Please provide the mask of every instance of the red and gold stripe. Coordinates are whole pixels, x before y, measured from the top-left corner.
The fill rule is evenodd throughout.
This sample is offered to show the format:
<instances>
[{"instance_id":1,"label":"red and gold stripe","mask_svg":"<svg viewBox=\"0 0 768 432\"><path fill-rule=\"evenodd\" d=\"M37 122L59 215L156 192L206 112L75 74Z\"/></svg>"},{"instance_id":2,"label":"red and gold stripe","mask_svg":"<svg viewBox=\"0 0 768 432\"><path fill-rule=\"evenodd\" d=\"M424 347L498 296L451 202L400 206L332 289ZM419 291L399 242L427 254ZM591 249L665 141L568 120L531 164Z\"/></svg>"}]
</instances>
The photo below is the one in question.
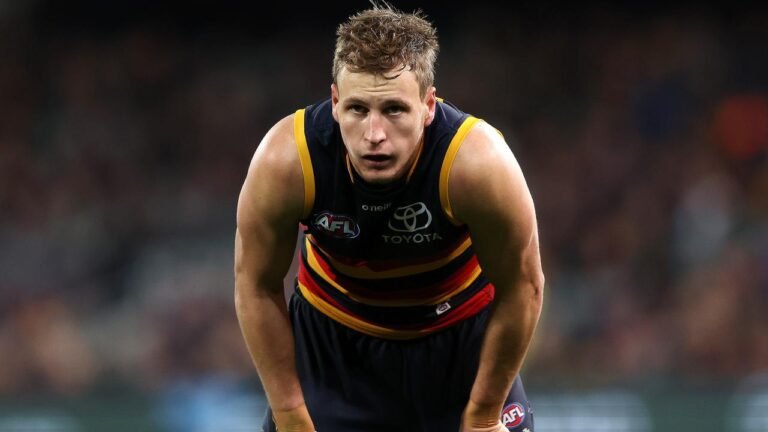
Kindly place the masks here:
<instances>
[{"instance_id":1,"label":"red and gold stripe","mask_svg":"<svg viewBox=\"0 0 768 432\"><path fill-rule=\"evenodd\" d=\"M437 282L426 286L414 287L406 286L385 291L366 289L360 281L354 280L334 271L333 267L323 255L316 252L311 242L307 241L305 245L308 265L316 274L331 286L348 297L360 303L378 306L400 306L437 305L453 297L467 289L481 274L481 269L477 260L476 256L472 256L468 261L451 274L443 277Z\"/></svg>"},{"instance_id":2,"label":"red and gold stripe","mask_svg":"<svg viewBox=\"0 0 768 432\"><path fill-rule=\"evenodd\" d=\"M298 281L298 288L305 299L321 312L340 323L365 334L390 339L413 339L435 332L475 315L493 300L494 290L492 285L479 279L482 271L476 256L470 252L464 254L471 245L469 237L462 239L435 259L425 261L421 259L417 261L390 260L382 267L381 261L374 265L366 261L334 256L323 250L307 235L304 246L304 254L300 262ZM397 308L424 307L422 312L433 317L417 324L403 325L394 325L377 322L369 316L385 312L391 308L394 314L400 313ZM436 317L433 312L440 304L455 301L447 311ZM413 322L412 318L405 321Z\"/></svg>"},{"instance_id":3,"label":"red and gold stripe","mask_svg":"<svg viewBox=\"0 0 768 432\"><path fill-rule=\"evenodd\" d=\"M442 317L426 326L397 327L380 325L372 322L342 307L329 296L310 278L299 278L298 288L305 299L322 313L334 320L357 331L373 336L389 339L400 340L412 339L425 336L448 327L473 316L491 303L494 297L494 285L488 284L479 292L467 301L447 313Z\"/></svg>"},{"instance_id":4,"label":"red and gold stripe","mask_svg":"<svg viewBox=\"0 0 768 432\"><path fill-rule=\"evenodd\" d=\"M414 260L410 261L400 260L377 261L372 262L333 256L319 246L309 234L306 240L306 246L315 248L327 256L330 264L336 271L346 276L361 279L384 279L410 276L438 269L448 264L466 251L472 244L469 235L465 236L455 247L444 252L437 258L425 260Z\"/></svg>"}]
</instances>

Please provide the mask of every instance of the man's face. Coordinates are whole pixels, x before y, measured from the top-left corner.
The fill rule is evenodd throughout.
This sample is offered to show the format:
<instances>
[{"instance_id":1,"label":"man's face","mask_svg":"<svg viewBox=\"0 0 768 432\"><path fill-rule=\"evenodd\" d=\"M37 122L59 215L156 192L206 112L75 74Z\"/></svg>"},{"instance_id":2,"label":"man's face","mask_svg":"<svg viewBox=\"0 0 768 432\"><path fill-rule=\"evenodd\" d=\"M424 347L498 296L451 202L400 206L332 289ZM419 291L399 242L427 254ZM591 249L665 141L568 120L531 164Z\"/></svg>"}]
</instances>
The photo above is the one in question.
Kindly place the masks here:
<instances>
[{"instance_id":1,"label":"man's face","mask_svg":"<svg viewBox=\"0 0 768 432\"><path fill-rule=\"evenodd\" d=\"M435 89L430 88L424 98L420 97L419 85L413 72L405 70L397 78L389 79L368 73L355 73L342 69L337 78L337 84L332 85L333 116L339 124L343 140L351 163L356 171L366 182L374 184L385 184L406 176L414 161L426 127L433 121L435 106Z\"/></svg>"}]
</instances>

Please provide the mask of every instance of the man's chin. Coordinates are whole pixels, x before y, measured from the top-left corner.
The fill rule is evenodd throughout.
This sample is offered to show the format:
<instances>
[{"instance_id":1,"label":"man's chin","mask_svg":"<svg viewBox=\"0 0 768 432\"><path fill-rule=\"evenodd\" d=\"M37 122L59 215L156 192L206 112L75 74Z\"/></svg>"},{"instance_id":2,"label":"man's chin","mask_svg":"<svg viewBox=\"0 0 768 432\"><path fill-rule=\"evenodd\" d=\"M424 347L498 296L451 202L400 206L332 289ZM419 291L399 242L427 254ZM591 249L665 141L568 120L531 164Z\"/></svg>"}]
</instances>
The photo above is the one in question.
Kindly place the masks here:
<instances>
[{"instance_id":1,"label":"man's chin","mask_svg":"<svg viewBox=\"0 0 768 432\"><path fill-rule=\"evenodd\" d=\"M365 182L371 185L378 186L385 186L391 184L395 181L395 179L390 177L374 176L375 177L364 178Z\"/></svg>"},{"instance_id":2,"label":"man's chin","mask_svg":"<svg viewBox=\"0 0 768 432\"><path fill-rule=\"evenodd\" d=\"M361 176L365 182L371 185L378 186L386 186L391 184L395 182L401 177L396 174L391 172L377 171L372 172L367 172L365 176Z\"/></svg>"}]
</instances>

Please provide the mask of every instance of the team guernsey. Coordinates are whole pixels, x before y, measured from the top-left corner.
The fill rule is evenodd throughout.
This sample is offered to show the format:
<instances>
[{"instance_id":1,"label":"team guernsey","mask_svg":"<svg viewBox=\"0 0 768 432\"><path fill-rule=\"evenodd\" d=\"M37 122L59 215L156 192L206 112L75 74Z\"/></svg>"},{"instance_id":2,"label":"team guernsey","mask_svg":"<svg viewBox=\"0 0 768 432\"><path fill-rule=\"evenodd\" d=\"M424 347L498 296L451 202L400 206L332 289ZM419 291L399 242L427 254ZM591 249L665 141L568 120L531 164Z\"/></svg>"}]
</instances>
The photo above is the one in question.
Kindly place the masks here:
<instances>
[{"instance_id":1,"label":"team guernsey","mask_svg":"<svg viewBox=\"0 0 768 432\"><path fill-rule=\"evenodd\" d=\"M483 274L473 249L468 227L455 219L450 204L447 187L451 166L466 134L479 120L460 111L448 102L439 100L435 110L435 119L426 129L417 159L406 178L384 188L367 185L350 165L337 123L333 120L331 100L327 100L295 112L294 132L304 177L304 212L302 223L305 227L298 278L299 294L321 312L337 322L368 335L389 339L413 339L439 331L475 315L486 308L493 300L494 288Z\"/></svg>"}]
</instances>

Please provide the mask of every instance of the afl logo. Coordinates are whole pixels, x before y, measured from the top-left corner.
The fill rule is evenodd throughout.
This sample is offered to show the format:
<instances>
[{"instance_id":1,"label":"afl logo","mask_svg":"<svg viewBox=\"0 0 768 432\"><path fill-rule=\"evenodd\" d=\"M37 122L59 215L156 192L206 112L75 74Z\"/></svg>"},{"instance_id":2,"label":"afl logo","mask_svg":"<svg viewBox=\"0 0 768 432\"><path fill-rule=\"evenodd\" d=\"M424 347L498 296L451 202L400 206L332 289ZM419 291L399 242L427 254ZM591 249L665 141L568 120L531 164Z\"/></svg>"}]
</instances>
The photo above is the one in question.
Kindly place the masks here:
<instances>
[{"instance_id":1,"label":"afl logo","mask_svg":"<svg viewBox=\"0 0 768 432\"><path fill-rule=\"evenodd\" d=\"M423 202L418 202L409 205L397 208L394 212L388 223L388 227L393 231L410 233L427 228L430 224L432 220L432 216L426 206Z\"/></svg>"},{"instance_id":2,"label":"afl logo","mask_svg":"<svg viewBox=\"0 0 768 432\"><path fill-rule=\"evenodd\" d=\"M525 411L523 407L520 403L513 403L504 408L502 412L501 420L505 427L512 429L519 426L523 423L525 416Z\"/></svg>"},{"instance_id":3,"label":"afl logo","mask_svg":"<svg viewBox=\"0 0 768 432\"><path fill-rule=\"evenodd\" d=\"M348 216L340 215L335 215L328 212L324 212L314 217L313 226L319 230L333 237L340 238L356 238L360 233L360 229L356 222Z\"/></svg>"}]
</instances>

